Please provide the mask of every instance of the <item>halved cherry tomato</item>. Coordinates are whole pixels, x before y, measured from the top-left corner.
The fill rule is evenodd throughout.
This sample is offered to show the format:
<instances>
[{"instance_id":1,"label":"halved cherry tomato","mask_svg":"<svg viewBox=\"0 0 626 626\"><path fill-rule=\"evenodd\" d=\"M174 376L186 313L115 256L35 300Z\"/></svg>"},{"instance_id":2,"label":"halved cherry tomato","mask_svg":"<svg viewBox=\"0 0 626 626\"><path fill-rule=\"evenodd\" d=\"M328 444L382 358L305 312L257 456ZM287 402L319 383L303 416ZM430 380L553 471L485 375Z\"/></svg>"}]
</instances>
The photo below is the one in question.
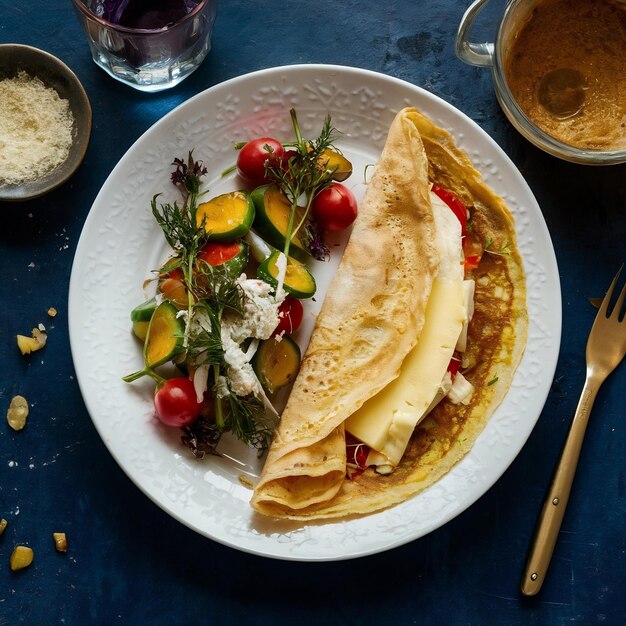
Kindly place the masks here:
<instances>
[{"instance_id":1,"label":"halved cherry tomato","mask_svg":"<svg viewBox=\"0 0 626 626\"><path fill-rule=\"evenodd\" d=\"M159 289L165 298L175 304L176 307L180 309L187 309L189 301L187 289L183 281L182 272L181 273L180 281L178 278L171 278L169 277L159 282ZM176 272L180 271L179 269L171 271L170 276Z\"/></svg>"},{"instance_id":2,"label":"halved cherry tomato","mask_svg":"<svg viewBox=\"0 0 626 626\"><path fill-rule=\"evenodd\" d=\"M278 164L284 153L284 149L282 145L278 140L268 137L262 137L250 141L243 146L239 152L237 160L237 170L240 176L250 185L255 187L262 185L267 182L265 166L267 160L272 164Z\"/></svg>"},{"instance_id":3,"label":"halved cherry tomato","mask_svg":"<svg viewBox=\"0 0 626 626\"><path fill-rule=\"evenodd\" d=\"M197 419L203 404L197 402L196 391L190 378L180 377L166 380L164 384L157 389L154 400L157 416L161 422L168 426L179 427L187 426Z\"/></svg>"},{"instance_id":4,"label":"halved cherry tomato","mask_svg":"<svg viewBox=\"0 0 626 626\"><path fill-rule=\"evenodd\" d=\"M181 268L174 268L174 269L166 273L161 275L161 278L168 278L182 282L184 281L184 276L183 272Z\"/></svg>"},{"instance_id":5,"label":"halved cherry tomato","mask_svg":"<svg viewBox=\"0 0 626 626\"><path fill-rule=\"evenodd\" d=\"M314 199L311 206L312 214L315 220L322 229L330 231L339 231L343 230L352 224L356 218L358 210L356 200L350 189L339 183L334 183L317 194Z\"/></svg>"},{"instance_id":6,"label":"halved cherry tomato","mask_svg":"<svg viewBox=\"0 0 626 626\"><path fill-rule=\"evenodd\" d=\"M197 258L204 260L208 264L212 266L217 266L233 258L240 252L241 248L239 243L235 241L231 242L210 242L204 245L197 255Z\"/></svg>"},{"instance_id":7,"label":"halved cherry tomato","mask_svg":"<svg viewBox=\"0 0 626 626\"><path fill-rule=\"evenodd\" d=\"M444 189L433 183L432 192L434 193L449 206L459 220L460 223L463 237L467 234L467 210L465 206L461 201L454 193Z\"/></svg>"},{"instance_id":8,"label":"halved cherry tomato","mask_svg":"<svg viewBox=\"0 0 626 626\"><path fill-rule=\"evenodd\" d=\"M279 319L279 323L273 334L277 335L283 332L287 334L291 334L297 330L302 322L303 314L303 306L300 300L292 296L288 295L281 304L278 310Z\"/></svg>"}]
</instances>

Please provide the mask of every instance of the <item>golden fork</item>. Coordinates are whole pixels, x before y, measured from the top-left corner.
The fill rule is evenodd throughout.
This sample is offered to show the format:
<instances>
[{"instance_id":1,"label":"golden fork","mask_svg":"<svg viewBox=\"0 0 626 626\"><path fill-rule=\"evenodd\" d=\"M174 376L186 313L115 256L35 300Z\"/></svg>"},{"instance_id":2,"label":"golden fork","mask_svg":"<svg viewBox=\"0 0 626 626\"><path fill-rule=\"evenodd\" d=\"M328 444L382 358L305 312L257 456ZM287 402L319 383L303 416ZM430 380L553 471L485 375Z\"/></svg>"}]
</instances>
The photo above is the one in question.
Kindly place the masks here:
<instances>
[{"instance_id":1,"label":"golden fork","mask_svg":"<svg viewBox=\"0 0 626 626\"><path fill-rule=\"evenodd\" d=\"M586 351L586 379L576 411L560 458L538 520L521 583L521 592L528 596L537 594L542 586L555 546L568 501L590 413L599 388L608 376L619 364L626 353L626 319L619 320L626 293L625 283L609 317L607 313L610 301L621 272L620 268L601 304L588 339Z\"/></svg>"}]
</instances>

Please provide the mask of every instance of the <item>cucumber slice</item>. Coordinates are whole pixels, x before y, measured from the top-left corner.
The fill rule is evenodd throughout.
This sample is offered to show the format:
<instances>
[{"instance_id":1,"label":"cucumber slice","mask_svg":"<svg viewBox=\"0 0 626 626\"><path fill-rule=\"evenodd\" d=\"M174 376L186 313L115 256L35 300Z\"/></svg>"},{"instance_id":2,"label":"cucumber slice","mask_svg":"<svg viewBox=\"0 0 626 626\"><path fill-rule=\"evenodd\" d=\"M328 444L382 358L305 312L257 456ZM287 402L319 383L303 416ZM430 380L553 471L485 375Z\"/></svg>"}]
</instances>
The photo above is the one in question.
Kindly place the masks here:
<instances>
[{"instance_id":1,"label":"cucumber slice","mask_svg":"<svg viewBox=\"0 0 626 626\"><path fill-rule=\"evenodd\" d=\"M308 270L305 265L292 257L288 257L285 277L284 282L284 289L288 293L299 299L303 299L312 297L316 290L316 285L314 277ZM280 253L277 249L266 259L260 264L257 270L257 276L266 282L276 288L278 284L277 279L279 272L276 262Z\"/></svg>"},{"instance_id":2,"label":"cucumber slice","mask_svg":"<svg viewBox=\"0 0 626 626\"><path fill-rule=\"evenodd\" d=\"M196 221L198 228L204 223L205 230L209 235L209 240L216 241L225 241L234 239L244 236L248 231L254 219L255 211L254 204L249 194L244 191L235 191L218 196L198 206L196 213Z\"/></svg>"},{"instance_id":3,"label":"cucumber slice","mask_svg":"<svg viewBox=\"0 0 626 626\"><path fill-rule=\"evenodd\" d=\"M254 190L251 195L255 208L255 226L270 244L282 250L284 249L291 207L289 200L278 188L272 185L265 185ZM290 245L290 253L296 257L305 260L308 255L305 245L298 234L292 238ZM293 228L297 227L302 217L302 211L296 211Z\"/></svg>"},{"instance_id":4,"label":"cucumber slice","mask_svg":"<svg viewBox=\"0 0 626 626\"><path fill-rule=\"evenodd\" d=\"M262 386L270 393L274 393L277 389L293 382L299 370L301 358L300 348L288 335L283 335L280 339L275 337L261 342L252 360L253 367Z\"/></svg>"}]
</instances>

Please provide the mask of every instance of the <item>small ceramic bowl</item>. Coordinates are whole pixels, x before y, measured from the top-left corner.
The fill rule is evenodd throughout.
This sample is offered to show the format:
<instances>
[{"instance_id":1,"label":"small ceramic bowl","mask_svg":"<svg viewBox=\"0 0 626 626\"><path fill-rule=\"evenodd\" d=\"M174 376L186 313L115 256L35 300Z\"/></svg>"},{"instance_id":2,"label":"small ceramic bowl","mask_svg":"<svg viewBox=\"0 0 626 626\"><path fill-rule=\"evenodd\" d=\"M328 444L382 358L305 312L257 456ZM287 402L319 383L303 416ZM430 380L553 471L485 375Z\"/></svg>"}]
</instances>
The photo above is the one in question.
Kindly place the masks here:
<instances>
[{"instance_id":1,"label":"small ceramic bowl","mask_svg":"<svg viewBox=\"0 0 626 626\"><path fill-rule=\"evenodd\" d=\"M55 89L61 98L68 100L74 120L74 126L72 132L73 139L67 159L58 166L38 179L17 184L0 184L0 201L23 201L39 197L56 188L69 179L83 160L89 142L92 118L91 108L86 92L75 74L62 62L51 54L31 46L14 44L1 44L0 49L0 80L15 77L21 70L33 77L37 77L48 87Z\"/></svg>"}]
</instances>

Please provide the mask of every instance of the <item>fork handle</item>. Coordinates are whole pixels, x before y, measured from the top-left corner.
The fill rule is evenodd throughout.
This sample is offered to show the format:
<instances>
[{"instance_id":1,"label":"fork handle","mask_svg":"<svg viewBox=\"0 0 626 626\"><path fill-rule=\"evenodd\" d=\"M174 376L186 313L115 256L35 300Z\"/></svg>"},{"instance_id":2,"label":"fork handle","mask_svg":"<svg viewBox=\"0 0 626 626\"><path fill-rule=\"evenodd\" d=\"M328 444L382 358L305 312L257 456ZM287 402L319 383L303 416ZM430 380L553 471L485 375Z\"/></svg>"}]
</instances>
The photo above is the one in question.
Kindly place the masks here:
<instances>
[{"instance_id":1,"label":"fork handle","mask_svg":"<svg viewBox=\"0 0 626 626\"><path fill-rule=\"evenodd\" d=\"M568 501L590 413L601 382L588 375L563 449L537 523L521 583L521 593L531 597L539 592L546 575L558 536Z\"/></svg>"}]
</instances>

